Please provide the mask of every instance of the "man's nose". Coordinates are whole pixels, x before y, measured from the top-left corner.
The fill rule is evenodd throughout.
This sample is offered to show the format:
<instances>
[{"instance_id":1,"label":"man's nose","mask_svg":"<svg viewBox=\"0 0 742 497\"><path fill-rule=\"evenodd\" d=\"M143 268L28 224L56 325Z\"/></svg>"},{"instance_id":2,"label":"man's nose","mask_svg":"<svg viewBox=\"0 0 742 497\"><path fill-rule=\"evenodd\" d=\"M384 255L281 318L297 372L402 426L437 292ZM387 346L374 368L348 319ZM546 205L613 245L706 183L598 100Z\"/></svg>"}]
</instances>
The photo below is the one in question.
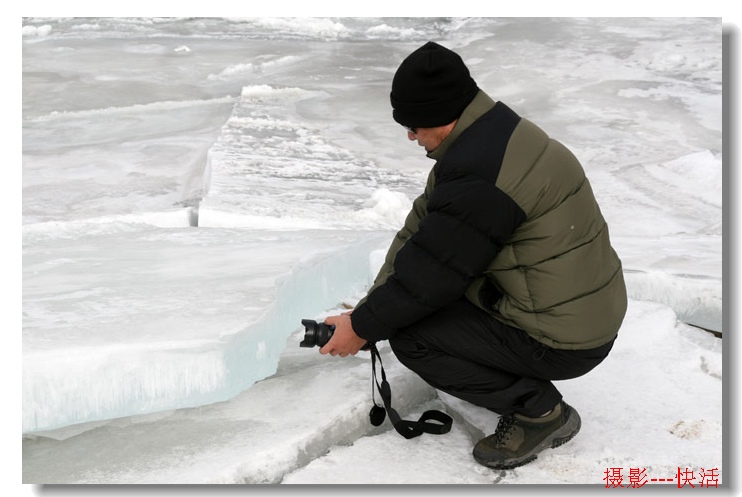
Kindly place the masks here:
<instances>
[{"instance_id":1,"label":"man's nose","mask_svg":"<svg viewBox=\"0 0 742 497\"><path fill-rule=\"evenodd\" d=\"M416 139L416 134L410 131L407 131L407 135L409 140L411 141L415 141Z\"/></svg>"}]
</instances>

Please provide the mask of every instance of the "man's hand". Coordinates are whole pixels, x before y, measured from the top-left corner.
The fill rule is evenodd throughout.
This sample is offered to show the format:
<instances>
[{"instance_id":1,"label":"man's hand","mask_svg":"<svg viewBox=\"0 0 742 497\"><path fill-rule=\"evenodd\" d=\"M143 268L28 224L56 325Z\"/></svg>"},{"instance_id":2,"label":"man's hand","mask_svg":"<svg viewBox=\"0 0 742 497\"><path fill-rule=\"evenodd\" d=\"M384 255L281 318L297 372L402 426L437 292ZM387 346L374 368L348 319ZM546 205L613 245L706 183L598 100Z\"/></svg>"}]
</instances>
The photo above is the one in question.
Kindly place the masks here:
<instances>
[{"instance_id":1,"label":"man's hand","mask_svg":"<svg viewBox=\"0 0 742 497\"><path fill-rule=\"evenodd\" d=\"M359 337L353 329L350 312L339 315L329 317L323 320L325 324L335 326L332 338L320 350L320 354L329 354L333 356L337 355L344 357L350 355L354 355L367 343L365 339Z\"/></svg>"}]
</instances>

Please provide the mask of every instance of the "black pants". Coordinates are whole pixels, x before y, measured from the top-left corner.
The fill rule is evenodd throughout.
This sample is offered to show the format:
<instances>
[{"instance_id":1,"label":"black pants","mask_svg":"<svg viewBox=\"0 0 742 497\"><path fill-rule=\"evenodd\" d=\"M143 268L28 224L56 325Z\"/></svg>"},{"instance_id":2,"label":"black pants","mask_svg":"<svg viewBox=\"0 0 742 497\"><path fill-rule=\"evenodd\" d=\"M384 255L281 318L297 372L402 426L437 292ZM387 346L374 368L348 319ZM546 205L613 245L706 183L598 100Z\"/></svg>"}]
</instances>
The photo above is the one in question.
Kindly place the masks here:
<instances>
[{"instance_id":1,"label":"black pants","mask_svg":"<svg viewBox=\"0 0 742 497\"><path fill-rule=\"evenodd\" d=\"M565 350L551 348L533 339L524 332L501 323L466 300L459 300L398 333L389 342L399 361L435 388L461 399L501 414L519 413L529 417L537 417L553 408L563 397L551 380L563 380L581 376L593 369L607 356L614 342L588 350Z\"/></svg>"}]
</instances>

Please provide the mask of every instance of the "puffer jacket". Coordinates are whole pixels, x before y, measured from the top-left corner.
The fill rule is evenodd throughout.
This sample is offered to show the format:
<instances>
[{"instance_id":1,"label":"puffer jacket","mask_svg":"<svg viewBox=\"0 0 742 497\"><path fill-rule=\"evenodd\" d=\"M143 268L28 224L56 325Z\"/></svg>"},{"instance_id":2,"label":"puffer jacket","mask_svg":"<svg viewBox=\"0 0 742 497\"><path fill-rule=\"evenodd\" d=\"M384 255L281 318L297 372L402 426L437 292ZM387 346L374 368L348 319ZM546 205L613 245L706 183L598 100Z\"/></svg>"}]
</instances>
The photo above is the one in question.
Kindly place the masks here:
<instances>
[{"instance_id":1,"label":"puffer jacket","mask_svg":"<svg viewBox=\"0 0 742 497\"><path fill-rule=\"evenodd\" d=\"M391 338L399 331L451 303L464 297L502 322L519 329L548 346L563 349L590 349L614 339L626 313L627 299L621 263L610 242L608 229L581 164L567 148L505 105L480 92L462 114L450 135L429 157L436 159L423 193L415 200L403 226L393 241L373 286L351 314L353 328L360 337L373 342Z\"/></svg>"}]
</instances>

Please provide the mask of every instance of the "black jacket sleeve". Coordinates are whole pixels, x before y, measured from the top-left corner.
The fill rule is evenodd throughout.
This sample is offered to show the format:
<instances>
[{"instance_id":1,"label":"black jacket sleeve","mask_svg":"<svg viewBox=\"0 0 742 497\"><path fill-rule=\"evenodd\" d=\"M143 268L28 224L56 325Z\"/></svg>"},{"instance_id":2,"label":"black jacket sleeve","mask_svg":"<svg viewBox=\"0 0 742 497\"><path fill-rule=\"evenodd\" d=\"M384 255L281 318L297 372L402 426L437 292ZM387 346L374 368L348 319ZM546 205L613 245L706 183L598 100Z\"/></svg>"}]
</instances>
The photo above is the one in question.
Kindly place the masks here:
<instances>
[{"instance_id":1,"label":"black jacket sleeve","mask_svg":"<svg viewBox=\"0 0 742 497\"><path fill-rule=\"evenodd\" d=\"M516 202L496 186L510 139L520 120L518 114L499 102L459 134L434 166L428 186L427 205L419 212L425 212L418 223L418 227L399 249L394 257L393 272L383 283L373 288L351 316L354 329L359 336L371 342L390 338L397 332L464 296L471 283L485 271L515 230L527 216Z\"/></svg>"},{"instance_id":2,"label":"black jacket sleeve","mask_svg":"<svg viewBox=\"0 0 742 497\"><path fill-rule=\"evenodd\" d=\"M384 283L372 290L361 305L352 313L352 323L357 334L366 340L375 341L391 338L398 330L410 325L462 297L473 280L483 272L524 217L523 212L513 200L496 187L494 179L469 171L459 172L461 168L447 167L448 172L438 180L428 202L427 213L421 220L418 229L399 250L394 260L394 272Z\"/></svg>"}]
</instances>

